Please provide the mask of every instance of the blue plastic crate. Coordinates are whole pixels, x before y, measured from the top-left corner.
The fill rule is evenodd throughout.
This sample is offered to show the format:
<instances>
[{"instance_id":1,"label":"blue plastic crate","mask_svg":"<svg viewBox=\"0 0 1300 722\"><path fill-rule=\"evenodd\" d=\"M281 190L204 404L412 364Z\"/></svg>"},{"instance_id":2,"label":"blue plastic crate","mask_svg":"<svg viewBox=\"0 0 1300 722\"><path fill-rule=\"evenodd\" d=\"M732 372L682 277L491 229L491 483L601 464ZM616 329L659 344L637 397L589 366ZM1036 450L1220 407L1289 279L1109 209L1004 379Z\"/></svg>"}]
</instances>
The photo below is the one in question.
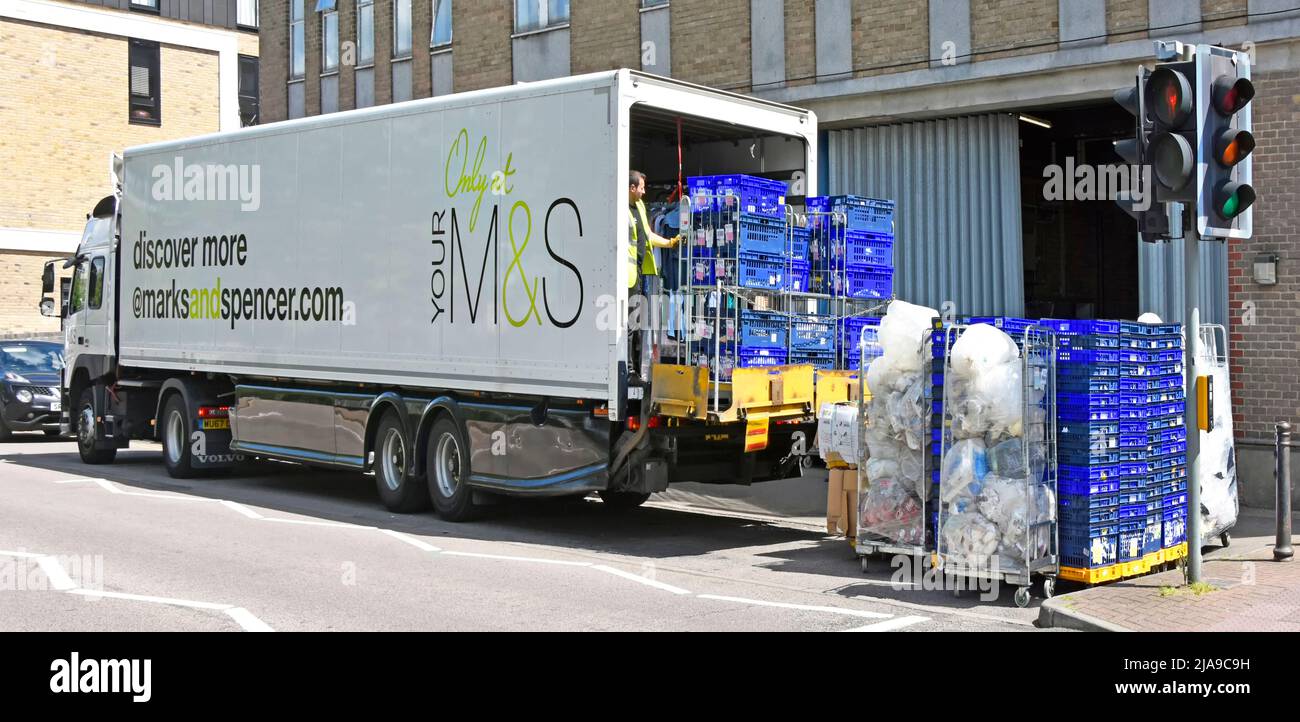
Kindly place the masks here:
<instances>
[{"instance_id":1,"label":"blue plastic crate","mask_svg":"<svg viewBox=\"0 0 1300 722\"><path fill-rule=\"evenodd\" d=\"M1089 568L1109 566L1117 562L1117 534L1109 527L1095 527L1088 529L1069 528L1062 526L1059 531L1061 560L1064 565L1077 568Z\"/></svg>"},{"instance_id":2,"label":"blue plastic crate","mask_svg":"<svg viewBox=\"0 0 1300 722\"><path fill-rule=\"evenodd\" d=\"M737 365L742 368L776 366L785 365L787 361L787 352L783 349L753 349L751 350L741 350L737 356L738 360Z\"/></svg>"},{"instance_id":3,"label":"blue plastic crate","mask_svg":"<svg viewBox=\"0 0 1300 722\"><path fill-rule=\"evenodd\" d=\"M1149 382L1146 378L1130 377L1127 376L1120 379L1120 392L1126 394L1134 394L1143 395L1149 392L1148 388Z\"/></svg>"},{"instance_id":4,"label":"blue plastic crate","mask_svg":"<svg viewBox=\"0 0 1300 722\"><path fill-rule=\"evenodd\" d=\"M1186 479L1187 475L1187 470L1186 466L1181 466L1155 471L1151 473L1151 483L1160 484L1176 482L1181 479Z\"/></svg>"},{"instance_id":5,"label":"blue plastic crate","mask_svg":"<svg viewBox=\"0 0 1300 722\"><path fill-rule=\"evenodd\" d=\"M1130 463L1143 461L1149 454L1146 447L1130 447L1126 448L1121 448L1117 450L1118 457L1117 461L1121 463Z\"/></svg>"},{"instance_id":6,"label":"blue plastic crate","mask_svg":"<svg viewBox=\"0 0 1300 722\"><path fill-rule=\"evenodd\" d=\"M1119 491L1119 483L1118 479L1095 480L1061 475L1058 479L1058 493L1063 495L1082 496L1100 496L1114 493Z\"/></svg>"},{"instance_id":7,"label":"blue plastic crate","mask_svg":"<svg viewBox=\"0 0 1300 722\"><path fill-rule=\"evenodd\" d=\"M1159 431L1150 435L1150 443L1155 444L1161 444L1179 441L1186 442L1186 428L1182 426L1179 426Z\"/></svg>"},{"instance_id":8,"label":"blue plastic crate","mask_svg":"<svg viewBox=\"0 0 1300 722\"><path fill-rule=\"evenodd\" d=\"M1164 496L1161 500L1161 508L1164 509L1186 508L1188 503L1188 495L1184 492L1182 493L1174 493Z\"/></svg>"},{"instance_id":9,"label":"blue plastic crate","mask_svg":"<svg viewBox=\"0 0 1300 722\"><path fill-rule=\"evenodd\" d=\"M1149 501L1146 490L1144 489L1136 489L1122 490L1117 494L1116 499L1122 510L1136 505L1145 504ZM1121 514L1121 518L1125 518Z\"/></svg>"},{"instance_id":10,"label":"blue plastic crate","mask_svg":"<svg viewBox=\"0 0 1300 722\"><path fill-rule=\"evenodd\" d=\"M1119 422L1118 434L1125 435L1148 434L1148 423L1144 418L1143 420L1123 420Z\"/></svg>"},{"instance_id":11,"label":"blue plastic crate","mask_svg":"<svg viewBox=\"0 0 1300 722\"><path fill-rule=\"evenodd\" d=\"M1140 433L1122 433L1118 435L1118 447L1122 449L1137 449L1146 452L1149 442L1149 436L1144 432Z\"/></svg>"},{"instance_id":12,"label":"blue plastic crate","mask_svg":"<svg viewBox=\"0 0 1300 722\"><path fill-rule=\"evenodd\" d=\"M810 243L810 229L798 226L790 228L790 237L789 241L790 245L788 256L795 259L809 261Z\"/></svg>"},{"instance_id":13,"label":"blue plastic crate","mask_svg":"<svg viewBox=\"0 0 1300 722\"><path fill-rule=\"evenodd\" d=\"M1123 336L1123 346L1130 349L1150 351L1179 350L1183 349L1183 342L1181 336L1150 337L1146 336Z\"/></svg>"},{"instance_id":14,"label":"blue plastic crate","mask_svg":"<svg viewBox=\"0 0 1300 722\"><path fill-rule=\"evenodd\" d=\"M1172 416L1150 419L1146 421L1148 432L1161 431L1183 426L1184 422L1181 416L1176 417Z\"/></svg>"},{"instance_id":15,"label":"blue plastic crate","mask_svg":"<svg viewBox=\"0 0 1300 722\"><path fill-rule=\"evenodd\" d=\"M845 264L850 266L857 265L893 266L894 260L893 248L894 242L892 235L881 233L874 233L863 231L850 230L845 233Z\"/></svg>"},{"instance_id":16,"label":"blue plastic crate","mask_svg":"<svg viewBox=\"0 0 1300 722\"><path fill-rule=\"evenodd\" d=\"M1067 420L1058 423L1058 438L1070 435L1074 435L1080 437L1097 438L1103 435L1120 434L1121 430L1119 422L1096 422Z\"/></svg>"},{"instance_id":17,"label":"blue plastic crate","mask_svg":"<svg viewBox=\"0 0 1300 722\"><path fill-rule=\"evenodd\" d=\"M771 349L784 349L787 344L787 318L781 314L761 311L742 311L740 315L740 340L741 350L766 348Z\"/></svg>"},{"instance_id":18,"label":"blue plastic crate","mask_svg":"<svg viewBox=\"0 0 1300 722\"><path fill-rule=\"evenodd\" d=\"M1146 404L1154 404L1176 402L1181 403L1185 401L1185 393L1182 388L1173 390L1165 390L1150 392L1146 393Z\"/></svg>"},{"instance_id":19,"label":"blue plastic crate","mask_svg":"<svg viewBox=\"0 0 1300 722\"><path fill-rule=\"evenodd\" d=\"M833 353L835 348L835 325L834 320L829 318L797 317L791 325L790 340L790 351L813 351Z\"/></svg>"},{"instance_id":20,"label":"blue plastic crate","mask_svg":"<svg viewBox=\"0 0 1300 722\"><path fill-rule=\"evenodd\" d=\"M1097 422L1120 421L1120 409L1092 409L1080 406L1062 405L1058 403L1057 408L1058 423L1064 421L1082 421Z\"/></svg>"},{"instance_id":21,"label":"blue plastic crate","mask_svg":"<svg viewBox=\"0 0 1300 722\"><path fill-rule=\"evenodd\" d=\"M1153 553L1160 550L1163 542L1162 533L1162 515L1158 512L1151 512L1147 516L1144 522L1142 552L1144 555Z\"/></svg>"},{"instance_id":22,"label":"blue plastic crate","mask_svg":"<svg viewBox=\"0 0 1300 722\"><path fill-rule=\"evenodd\" d=\"M1058 435L1058 448L1062 453L1069 452L1076 454L1088 454L1092 452L1113 453L1119 451L1117 441L1119 436L1112 434L1078 435L1073 434L1063 435ZM1074 462L1063 462L1069 464Z\"/></svg>"},{"instance_id":23,"label":"blue plastic crate","mask_svg":"<svg viewBox=\"0 0 1300 722\"><path fill-rule=\"evenodd\" d=\"M990 325L1002 330L1010 335L1022 333L1032 326L1038 325L1038 320L1003 316L974 316L966 319L965 323L969 325L982 324Z\"/></svg>"},{"instance_id":24,"label":"blue plastic crate","mask_svg":"<svg viewBox=\"0 0 1300 722\"><path fill-rule=\"evenodd\" d=\"M790 259L788 267L786 290L803 293L809 292L810 288L809 282L810 278L810 262L798 259Z\"/></svg>"},{"instance_id":25,"label":"blue plastic crate","mask_svg":"<svg viewBox=\"0 0 1300 722\"><path fill-rule=\"evenodd\" d=\"M1153 336L1180 335L1182 328L1181 324L1150 324L1133 321L1120 321L1120 333L1130 336Z\"/></svg>"},{"instance_id":26,"label":"blue plastic crate","mask_svg":"<svg viewBox=\"0 0 1300 722\"><path fill-rule=\"evenodd\" d=\"M1187 448L1186 441L1171 441L1152 445L1150 451L1151 455L1157 457L1182 454L1185 455Z\"/></svg>"},{"instance_id":27,"label":"blue plastic crate","mask_svg":"<svg viewBox=\"0 0 1300 722\"><path fill-rule=\"evenodd\" d=\"M785 220L784 198L787 189L785 183L753 176L738 174L712 176L712 189L719 196L718 201L725 211L730 206L742 212L761 215L779 220Z\"/></svg>"},{"instance_id":28,"label":"blue plastic crate","mask_svg":"<svg viewBox=\"0 0 1300 722\"><path fill-rule=\"evenodd\" d=\"M842 340L848 345L864 342L876 342L878 335L878 329L881 319L874 317L855 316L842 319L840 323Z\"/></svg>"},{"instance_id":29,"label":"blue plastic crate","mask_svg":"<svg viewBox=\"0 0 1300 722\"><path fill-rule=\"evenodd\" d=\"M1057 365L1058 385L1068 379L1113 378L1117 380L1121 375L1121 368L1119 364L1078 364L1068 363Z\"/></svg>"},{"instance_id":30,"label":"blue plastic crate","mask_svg":"<svg viewBox=\"0 0 1300 722\"><path fill-rule=\"evenodd\" d=\"M1118 350L1120 346L1120 338L1114 335L1096 334L1063 334L1058 336L1058 347L1065 348L1087 350Z\"/></svg>"},{"instance_id":31,"label":"blue plastic crate","mask_svg":"<svg viewBox=\"0 0 1300 722\"><path fill-rule=\"evenodd\" d=\"M739 285L744 287L768 290L784 290L788 284L789 269L787 260L780 257L756 256L742 255L738 258L739 272Z\"/></svg>"},{"instance_id":32,"label":"blue plastic crate","mask_svg":"<svg viewBox=\"0 0 1300 722\"><path fill-rule=\"evenodd\" d=\"M1173 350L1147 351L1135 352L1143 355L1135 361L1139 363L1150 364L1164 364L1180 362L1184 359L1184 352L1180 349Z\"/></svg>"},{"instance_id":33,"label":"blue plastic crate","mask_svg":"<svg viewBox=\"0 0 1300 722\"><path fill-rule=\"evenodd\" d=\"M1117 478L1117 469L1111 465L1088 466L1084 465L1073 465L1063 464L1058 467L1058 477L1089 481L1104 481Z\"/></svg>"},{"instance_id":34,"label":"blue plastic crate","mask_svg":"<svg viewBox=\"0 0 1300 722\"><path fill-rule=\"evenodd\" d=\"M1119 333L1119 323L1115 321L1099 320L1040 319L1040 323L1059 333L1082 335L1113 335Z\"/></svg>"},{"instance_id":35,"label":"blue plastic crate","mask_svg":"<svg viewBox=\"0 0 1300 722\"><path fill-rule=\"evenodd\" d=\"M792 351L788 355L790 365L805 364L812 364L816 369L826 370L833 369L835 364L835 356L834 352Z\"/></svg>"},{"instance_id":36,"label":"blue plastic crate","mask_svg":"<svg viewBox=\"0 0 1300 722\"><path fill-rule=\"evenodd\" d=\"M892 267L863 265L846 267L843 271L845 281L842 295L853 298L890 298L893 293L893 271Z\"/></svg>"},{"instance_id":37,"label":"blue plastic crate","mask_svg":"<svg viewBox=\"0 0 1300 722\"><path fill-rule=\"evenodd\" d=\"M1143 541L1145 530L1145 522L1143 522L1143 528L1133 531L1120 532L1117 536L1117 562L1133 561L1142 557Z\"/></svg>"},{"instance_id":38,"label":"blue plastic crate","mask_svg":"<svg viewBox=\"0 0 1300 722\"><path fill-rule=\"evenodd\" d=\"M729 225L724 231L726 235L737 238L739 252L745 254L758 254L770 256L784 257L788 253L787 245L786 226L782 221L755 214L741 212L736 220L734 232ZM731 238L725 238L727 247L732 243ZM720 255L733 255L729 249Z\"/></svg>"},{"instance_id":39,"label":"blue plastic crate","mask_svg":"<svg viewBox=\"0 0 1300 722\"><path fill-rule=\"evenodd\" d=\"M1117 533L1137 531L1143 531L1146 525L1146 519L1152 515L1148 514L1146 518L1132 518L1120 521L1113 525Z\"/></svg>"},{"instance_id":40,"label":"blue plastic crate","mask_svg":"<svg viewBox=\"0 0 1300 722\"><path fill-rule=\"evenodd\" d=\"M1153 473L1179 467L1186 465L1186 453L1174 454L1166 456L1149 458L1147 462L1149 471Z\"/></svg>"},{"instance_id":41,"label":"blue plastic crate","mask_svg":"<svg viewBox=\"0 0 1300 722\"><path fill-rule=\"evenodd\" d=\"M1136 364L1126 363L1121 366L1122 374L1130 376L1165 376L1169 375L1180 374L1182 370L1182 363Z\"/></svg>"},{"instance_id":42,"label":"blue plastic crate","mask_svg":"<svg viewBox=\"0 0 1300 722\"><path fill-rule=\"evenodd\" d=\"M1057 364L1086 365L1114 364L1120 362L1121 352L1116 350L1091 349L1057 348Z\"/></svg>"},{"instance_id":43,"label":"blue plastic crate","mask_svg":"<svg viewBox=\"0 0 1300 722\"><path fill-rule=\"evenodd\" d=\"M1124 405L1118 411L1120 420L1144 420L1148 417L1145 406Z\"/></svg>"},{"instance_id":44,"label":"blue plastic crate","mask_svg":"<svg viewBox=\"0 0 1300 722\"><path fill-rule=\"evenodd\" d=\"M1168 402L1170 403L1152 404L1145 406L1146 417L1149 419L1167 417L1181 417L1185 409L1185 404L1181 402Z\"/></svg>"},{"instance_id":45,"label":"blue plastic crate","mask_svg":"<svg viewBox=\"0 0 1300 722\"><path fill-rule=\"evenodd\" d=\"M830 212L843 215L848 229L875 233L892 234L895 202L850 195L807 197L805 207L810 212Z\"/></svg>"},{"instance_id":46,"label":"blue plastic crate","mask_svg":"<svg viewBox=\"0 0 1300 722\"><path fill-rule=\"evenodd\" d=\"M1120 407L1121 402L1120 397L1114 394L1081 394L1057 391L1057 403L1061 406L1083 407L1093 409L1107 409Z\"/></svg>"},{"instance_id":47,"label":"blue plastic crate","mask_svg":"<svg viewBox=\"0 0 1300 722\"><path fill-rule=\"evenodd\" d=\"M1141 518L1146 516L1152 509L1147 502L1124 505L1117 506L1117 519L1121 520L1135 518Z\"/></svg>"},{"instance_id":48,"label":"blue plastic crate","mask_svg":"<svg viewBox=\"0 0 1300 722\"><path fill-rule=\"evenodd\" d=\"M1058 446L1058 459L1061 464L1083 467L1112 464L1120 461L1119 451L1103 450L1093 450L1080 451Z\"/></svg>"},{"instance_id":49,"label":"blue plastic crate","mask_svg":"<svg viewBox=\"0 0 1300 722\"><path fill-rule=\"evenodd\" d=\"M1061 523L1073 523L1093 525L1116 522L1119 507L1112 505L1100 505L1108 497L1060 495L1059 500ZM1092 506L1095 501L1098 505Z\"/></svg>"},{"instance_id":50,"label":"blue plastic crate","mask_svg":"<svg viewBox=\"0 0 1300 722\"><path fill-rule=\"evenodd\" d=\"M1169 509L1161 511L1162 521L1163 548L1170 548L1178 545L1187 540L1186 532L1187 514L1187 509Z\"/></svg>"},{"instance_id":51,"label":"blue plastic crate","mask_svg":"<svg viewBox=\"0 0 1300 722\"><path fill-rule=\"evenodd\" d=\"M1113 393L1120 391L1120 380L1116 378L1063 376L1058 373L1057 386L1058 392L1077 393Z\"/></svg>"}]
</instances>

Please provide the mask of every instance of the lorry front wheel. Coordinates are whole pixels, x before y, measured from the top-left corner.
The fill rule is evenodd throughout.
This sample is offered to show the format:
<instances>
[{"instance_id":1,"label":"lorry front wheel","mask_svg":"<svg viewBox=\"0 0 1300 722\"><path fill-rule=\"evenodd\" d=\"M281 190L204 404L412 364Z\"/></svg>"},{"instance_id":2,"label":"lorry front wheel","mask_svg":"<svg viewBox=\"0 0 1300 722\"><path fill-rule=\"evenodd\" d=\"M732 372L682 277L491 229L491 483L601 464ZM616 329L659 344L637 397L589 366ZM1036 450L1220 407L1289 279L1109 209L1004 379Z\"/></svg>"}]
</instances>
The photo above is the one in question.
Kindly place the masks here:
<instances>
[{"instance_id":1,"label":"lorry front wheel","mask_svg":"<svg viewBox=\"0 0 1300 722\"><path fill-rule=\"evenodd\" d=\"M379 495L386 508L397 513L407 513L419 511L429 506L428 492L422 481L411 476L410 444L396 414L390 411L384 414L376 435L375 478Z\"/></svg>"},{"instance_id":2,"label":"lorry front wheel","mask_svg":"<svg viewBox=\"0 0 1300 722\"><path fill-rule=\"evenodd\" d=\"M185 400L181 394L177 393L169 397L162 416L162 434L163 456L167 472L173 478L191 478L196 474L192 466L191 450L189 441L192 433L190 427L191 423Z\"/></svg>"},{"instance_id":3,"label":"lorry front wheel","mask_svg":"<svg viewBox=\"0 0 1300 722\"><path fill-rule=\"evenodd\" d=\"M95 448L96 426L97 413L95 409L93 388L87 387L81 393L77 408L78 425L77 430L77 438L79 455L83 463L95 465L112 463L115 459L117 448L99 449Z\"/></svg>"},{"instance_id":4,"label":"lorry front wheel","mask_svg":"<svg viewBox=\"0 0 1300 722\"><path fill-rule=\"evenodd\" d=\"M451 418L444 416L435 421L426 446L426 464L429 492L438 515L444 519L454 522L468 521L476 517L482 508L474 503L473 490L468 483L470 472L468 449L457 426Z\"/></svg>"}]
</instances>

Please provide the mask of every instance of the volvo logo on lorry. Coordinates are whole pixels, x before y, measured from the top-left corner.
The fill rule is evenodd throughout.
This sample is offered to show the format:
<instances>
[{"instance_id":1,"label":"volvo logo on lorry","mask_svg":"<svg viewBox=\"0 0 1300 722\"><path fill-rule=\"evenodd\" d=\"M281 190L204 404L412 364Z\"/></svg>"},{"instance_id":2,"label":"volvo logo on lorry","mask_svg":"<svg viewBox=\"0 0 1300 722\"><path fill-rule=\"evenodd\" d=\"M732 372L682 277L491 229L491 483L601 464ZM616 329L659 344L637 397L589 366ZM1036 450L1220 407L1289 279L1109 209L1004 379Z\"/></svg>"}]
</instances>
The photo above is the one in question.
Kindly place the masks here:
<instances>
[{"instance_id":1,"label":"volvo logo on lorry","mask_svg":"<svg viewBox=\"0 0 1300 722\"><path fill-rule=\"evenodd\" d=\"M512 327L543 323L543 313L551 325L564 329L573 326L581 314L584 301L583 278L576 265L557 253L552 239L560 238L563 218L570 214L579 238L583 235L581 214L576 201L562 196L551 202L541 225L543 246L550 260L549 271L573 275L579 292L574 309L560 308L558 300L553 303L548 283L558 282L558 277L530 273L535 256L528 249L536 227L529 203L517 199L504 214L504 231L509 248L502 258L502 202L492 205L485 234L476 236L482 201L488 190L495 198L508 198L515 190L509 180L517 171L511 167L513 154L508 155L503 169L486 174L482 167L487 147L487 137L481 138L471 162L468 130L461 129L453 141L444 166L444 189L452 204L450 208L434 211L431 220L432 270L430 276L431 323L437 323L445 312L450 323L456 323L457 288L465 295L464 308L472 325L478 321L490 257L491 265L492 324L499 324L501 314ZM474 199L464 229L455 201L463 196ZM477 251L476 237L481 237L481 256Z\"/></svg>"}]
</instances>

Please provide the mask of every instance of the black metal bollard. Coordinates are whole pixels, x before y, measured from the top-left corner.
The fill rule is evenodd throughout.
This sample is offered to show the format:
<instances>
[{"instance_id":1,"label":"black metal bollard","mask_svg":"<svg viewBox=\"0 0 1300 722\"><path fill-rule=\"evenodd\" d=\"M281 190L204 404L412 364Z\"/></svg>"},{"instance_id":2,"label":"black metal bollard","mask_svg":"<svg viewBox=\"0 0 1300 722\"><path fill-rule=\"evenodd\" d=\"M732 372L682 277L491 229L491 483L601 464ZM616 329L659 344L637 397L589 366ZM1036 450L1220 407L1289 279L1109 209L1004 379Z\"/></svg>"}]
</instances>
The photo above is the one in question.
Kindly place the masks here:
<instances>
[{"instance_id":1,"label":"black metal bollard","mask_svg":"<svg viewBox=\"0 0 1300 722\"><path fill-rule=\"evenodd\" d=\"M1284 421L1276 424L1276 479L1277 483L1276 524L1276 538L1274 552L1275 561L1286 561L1293 559L1291 505L1292 491L1290 472L1290 453L1291 425Z\"/></svg>"}]
</instances>

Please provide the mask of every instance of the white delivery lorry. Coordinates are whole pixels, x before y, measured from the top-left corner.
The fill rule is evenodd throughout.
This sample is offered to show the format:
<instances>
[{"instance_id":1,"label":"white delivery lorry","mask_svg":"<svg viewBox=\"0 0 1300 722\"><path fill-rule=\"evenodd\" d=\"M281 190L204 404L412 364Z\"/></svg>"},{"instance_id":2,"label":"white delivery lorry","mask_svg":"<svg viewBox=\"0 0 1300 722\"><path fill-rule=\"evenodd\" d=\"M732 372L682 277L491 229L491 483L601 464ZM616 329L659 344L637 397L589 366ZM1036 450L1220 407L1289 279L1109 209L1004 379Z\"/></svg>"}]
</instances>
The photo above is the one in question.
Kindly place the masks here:
<instances>
[{"instance_id":1,"label":"white delivery lorry","mask_svg":"<svg viewBox=\"0 0 1300 722\"><path fill-rule=\"evenodd\" d=\"M126 149L114 191L91 212L76 257L72 290L63 310L67 357L63 389L65 431L75 433L84 463L109 463L133 439L160 439L167 472L178 478L228 468L247 456L372 471L382 500L391 510L414 511L432 504L446 519L467 519L494 494L578 495L598 490L611 505L635 505L673 480L745 483L796 473L792 452L814 427L811 368L753 369L706 403L699 369L658 364L642 375L628 361L628 180L632 163L668 167L680 178L682 162L715 173L746 172L793 148L797 176L815 193L817 126L811 112L637 72L619 70L363 109ZM46 268L45 293L53 291L53 267Z\"/></svg>"}]
</instances>

